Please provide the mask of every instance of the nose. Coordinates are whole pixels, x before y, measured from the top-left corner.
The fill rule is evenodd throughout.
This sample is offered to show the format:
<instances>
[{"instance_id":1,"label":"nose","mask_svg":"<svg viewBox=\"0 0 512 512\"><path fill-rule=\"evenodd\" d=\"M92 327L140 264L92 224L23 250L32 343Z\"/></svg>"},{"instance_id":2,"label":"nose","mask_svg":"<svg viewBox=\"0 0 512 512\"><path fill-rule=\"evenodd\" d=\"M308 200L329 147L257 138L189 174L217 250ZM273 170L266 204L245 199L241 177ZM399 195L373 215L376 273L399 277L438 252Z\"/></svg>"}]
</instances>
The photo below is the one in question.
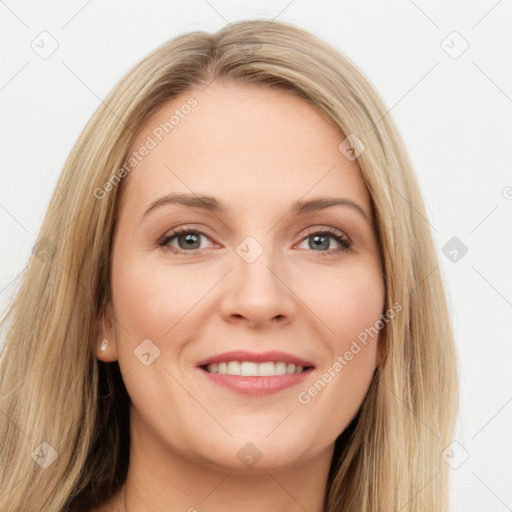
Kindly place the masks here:
<instances>
[{"instance_id":1,"label":"nose","mask_svg":"<svg viewBox=\"0 0 512 512\"><path fill-rule=\"evenodd\" d=\"M269 251L264 251L256 260L250 263L235 255L234 267L224 280L224 288L220 311L224 320L231 323L244 323L253 328L273 327L277 325L282 326L292 322L297 313L297 302L294 297L290 284L286 282L286 272L274 269L282 268L274 264Z\"/></svg>"}]
</instances>

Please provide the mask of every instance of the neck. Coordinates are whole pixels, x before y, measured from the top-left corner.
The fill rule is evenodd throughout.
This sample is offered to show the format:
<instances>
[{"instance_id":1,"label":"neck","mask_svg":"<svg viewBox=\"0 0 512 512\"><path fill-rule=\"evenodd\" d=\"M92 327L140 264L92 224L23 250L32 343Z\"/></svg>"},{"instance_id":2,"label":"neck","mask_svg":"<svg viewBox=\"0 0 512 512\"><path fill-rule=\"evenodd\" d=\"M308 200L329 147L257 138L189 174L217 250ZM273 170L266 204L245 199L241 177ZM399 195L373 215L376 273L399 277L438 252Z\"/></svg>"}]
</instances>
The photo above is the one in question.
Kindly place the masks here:
<instances>
[{"instance_id":1,"label":"neck","mask_svg":"<svg viewBox=\"0 0 512 512\"><path fill-rule=\"evenodd\" d=\"M325 488L333 452L332 444L311 459L301 461L283 468L235 468L219 467L193 460L163 445L160 438L148 436L146 430L143 437L131 424L130 460L126 482L118 496L117 510L124 512L172 512L176 511L199 512L206 510L213 512L239 511L254 512L264 510L268 512L284 512L300 510L311 512L321 512L323 508Z\"/></svg>"}]
</instances>

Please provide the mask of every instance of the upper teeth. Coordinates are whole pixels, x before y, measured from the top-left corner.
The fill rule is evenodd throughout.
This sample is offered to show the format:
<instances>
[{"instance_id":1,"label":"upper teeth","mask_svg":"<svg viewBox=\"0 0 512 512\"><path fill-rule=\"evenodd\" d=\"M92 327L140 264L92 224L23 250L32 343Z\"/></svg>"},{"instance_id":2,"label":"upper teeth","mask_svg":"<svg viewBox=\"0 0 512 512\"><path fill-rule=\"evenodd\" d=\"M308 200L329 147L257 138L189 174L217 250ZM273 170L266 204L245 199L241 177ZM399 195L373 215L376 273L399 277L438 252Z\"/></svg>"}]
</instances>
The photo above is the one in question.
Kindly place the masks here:
<instances>
[{"instance_id":1,"label":"upper teeth","mask_svg":"<svg viewBox=\"0 0 512 512\"><path fill-rule=\"evenodd\" d=\"M283 362L265 362L259 363L247 361L230 361L228 362L213 363L207 365L207 370L211 373L216 373L230 375L255 376L271 376L289 374L300 373L304 370L302 366L296 366L295 364Z\"/></svg>"}]
</instances>

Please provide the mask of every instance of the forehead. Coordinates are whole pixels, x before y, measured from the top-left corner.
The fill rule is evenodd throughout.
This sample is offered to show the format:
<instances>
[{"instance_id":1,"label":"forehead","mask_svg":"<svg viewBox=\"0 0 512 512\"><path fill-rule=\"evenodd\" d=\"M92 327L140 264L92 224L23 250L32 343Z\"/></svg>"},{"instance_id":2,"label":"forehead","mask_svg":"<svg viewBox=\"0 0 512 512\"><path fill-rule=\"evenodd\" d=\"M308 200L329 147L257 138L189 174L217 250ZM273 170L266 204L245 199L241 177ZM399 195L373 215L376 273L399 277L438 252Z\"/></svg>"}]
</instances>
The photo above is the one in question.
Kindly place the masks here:
<instances>
[{"instance_id":1,"label":"forehead","mask_svg":"<svg viewBox=\"0 0 512 512\"><path fill-rule=\"evenodd\" d=\"M316 109L301 98L284 91L253 85L227 85L214 82L204 90L194 89L163 105L141 128L130 150L130 155L145 146L152 148L134 166L126 178L124 203L139 211L161 194L173 192L208 194L222 197L226 203L240 208L253 207L278 207L309 195L331 195L347 197L358 201L369 211L369 195L360 169L356 161L348 160L337 148L346 137L340 130L332 126Z\"/></svg>"}]
</instances>

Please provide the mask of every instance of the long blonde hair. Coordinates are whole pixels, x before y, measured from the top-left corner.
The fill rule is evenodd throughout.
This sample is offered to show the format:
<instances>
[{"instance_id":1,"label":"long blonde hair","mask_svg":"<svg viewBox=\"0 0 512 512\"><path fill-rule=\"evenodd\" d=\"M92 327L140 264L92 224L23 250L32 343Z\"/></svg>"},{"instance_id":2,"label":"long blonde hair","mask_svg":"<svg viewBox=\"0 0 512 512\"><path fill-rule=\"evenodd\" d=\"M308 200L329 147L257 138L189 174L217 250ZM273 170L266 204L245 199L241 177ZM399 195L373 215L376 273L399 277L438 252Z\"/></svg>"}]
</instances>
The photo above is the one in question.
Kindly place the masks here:
<instances>
[{"instance_id":1,"label":"long blonde hair","mask_svg":"<svg viewBox=\"0 0 512 512\"><path fill-rule=\"evenodd\" d=\"M441 452L451 441L458 401L458 390L453 335L437 255L415 174L401 139L382 100L358 68L340 52L313 35L289 23L251 19L231 24L213 34L199 31L181 35L164 43L124 76L89 120L67 159L15 298L2 321L5 339L0 358L0 508L1 512L84 510L109 498L123 483L127 473L129 444L128 397L117 362L104 364L95 357L95 344L98 337L96 320L111 297L110 279L112 242L123 179L99 200L96 192L122 168L138 129L163 103L214 80L276 88L298 95L316 108L332 126L357 137L366 147L357 159L371 197L382 257L387 310L397 301L403 308L386 327L385 356L356 418L337 440L325 495L325 512L407 512L444 511L448 509L448 468L441 458Z\"/></svg>"}]
</instances>

